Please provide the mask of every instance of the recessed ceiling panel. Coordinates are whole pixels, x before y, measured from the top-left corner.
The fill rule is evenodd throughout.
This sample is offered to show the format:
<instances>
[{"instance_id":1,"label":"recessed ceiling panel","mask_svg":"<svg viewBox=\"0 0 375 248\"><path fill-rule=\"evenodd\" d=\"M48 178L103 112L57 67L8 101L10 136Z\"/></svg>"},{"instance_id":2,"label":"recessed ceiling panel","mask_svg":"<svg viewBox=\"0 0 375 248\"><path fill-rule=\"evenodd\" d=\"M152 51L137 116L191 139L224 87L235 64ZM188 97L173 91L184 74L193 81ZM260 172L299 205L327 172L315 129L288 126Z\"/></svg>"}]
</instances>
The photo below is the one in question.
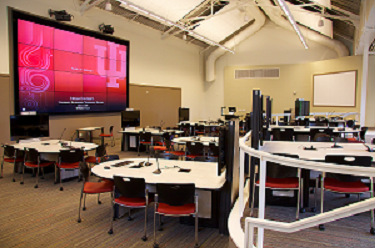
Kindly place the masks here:
<instances>
[{"instance_id":1,"label":"recessed ceiling panel","mask_svg":"<svg viewBox=\"0 0 375 248\"><path fill-rule=\"evenodd\" d=\"M199 34L203 36L216 42L220 42L232 34L243 26L254 19L254 18L247 13L245 7L239 7L239 9L235 8L236 4L232 2L226 6L218 12L211 18L207 20L202 21L198 27L194 31Z\"/></svg>"},{"instance_id":2,"label":"recessed ceiling panel","mask_svg":"<svg viewBox=\"0 0 375 248\"><path fill-rule=\"evenodd\" d=\"M183 18L187 14L202 2L204 0L172 0L174 1L166 0L132 0L128 2L138 6L146 10L172 21L176 22Z\"/></svg>"}]
</instances>

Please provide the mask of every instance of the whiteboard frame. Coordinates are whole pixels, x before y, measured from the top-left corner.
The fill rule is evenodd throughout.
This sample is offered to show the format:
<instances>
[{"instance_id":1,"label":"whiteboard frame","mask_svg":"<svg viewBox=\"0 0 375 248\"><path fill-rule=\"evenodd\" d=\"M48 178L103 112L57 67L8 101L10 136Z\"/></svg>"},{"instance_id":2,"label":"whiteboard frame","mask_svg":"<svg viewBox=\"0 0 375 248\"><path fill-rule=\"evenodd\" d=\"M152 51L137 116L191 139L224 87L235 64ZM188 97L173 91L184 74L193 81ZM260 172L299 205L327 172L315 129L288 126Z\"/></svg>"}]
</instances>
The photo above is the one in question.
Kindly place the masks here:
<instances>
[{"instance_id":1,"label":"whiteboard frame","mask_svg":"<svg viewBox=\"0 0 375 248\"><path fill-rule=\"evenodd\" d=\"M358 74L358 70L347 70L349 71L344 71L332 72L320 74L313 74L313 78L312 79L313 83L312 88L312 94L313 106L316 107L356 107L356 103L357 99L356 100L357 88ZM314 94L315 92L315 76L319 76L337 74L344 73L346 72L354 72L355 74L354 93L354 103L349 105L316 105L315 102Z\"/></svg>"}]
</instances>

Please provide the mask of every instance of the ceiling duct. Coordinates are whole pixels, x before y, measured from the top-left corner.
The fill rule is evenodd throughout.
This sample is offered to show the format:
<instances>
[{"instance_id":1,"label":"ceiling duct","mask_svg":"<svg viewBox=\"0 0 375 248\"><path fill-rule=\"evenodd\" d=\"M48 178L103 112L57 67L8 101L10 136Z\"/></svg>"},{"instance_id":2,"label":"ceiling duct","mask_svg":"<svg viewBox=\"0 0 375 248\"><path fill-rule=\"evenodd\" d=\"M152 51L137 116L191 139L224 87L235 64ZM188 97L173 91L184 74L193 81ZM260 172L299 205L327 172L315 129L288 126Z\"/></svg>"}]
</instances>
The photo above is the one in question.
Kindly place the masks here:
<instances>
[{"instance_id":1,"label":"ceiling duct","mask_svg":"<svg viewBox=\"0 0 375 248\"><path fill-rule=\"evenodd\" d=\"M248 38L259 30L260 28L264 26L266 18L262 11L255 5L251 5L246 8L247 13L255 19L254 23L234 37L224 43L223 45L231 49L240 43ZM206 61L206 81L209 82L214 81L216 77L215 66L216 61L218 58L226 53L226 51L222 49L214 49L208 57Z\"/></svg>"}]
</instances>

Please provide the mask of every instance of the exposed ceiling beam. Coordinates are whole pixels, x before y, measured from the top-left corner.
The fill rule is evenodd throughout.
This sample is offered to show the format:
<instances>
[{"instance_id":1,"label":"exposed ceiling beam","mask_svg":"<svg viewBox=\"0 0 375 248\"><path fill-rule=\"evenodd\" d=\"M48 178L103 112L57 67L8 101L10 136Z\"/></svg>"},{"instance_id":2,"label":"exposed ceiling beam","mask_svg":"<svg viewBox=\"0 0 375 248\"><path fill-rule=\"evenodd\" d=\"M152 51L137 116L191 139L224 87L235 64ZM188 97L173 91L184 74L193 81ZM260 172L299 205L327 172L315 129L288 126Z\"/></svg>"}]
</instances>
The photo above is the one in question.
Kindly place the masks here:
<instances>
[{"instance_id":1,"label":"exposed ceiling beam","mask_svg":"<svg viewBox=\"0 0 375 248\"><path fill-rule=\"evenodd\" d=\"M99 4L105 0L95 0L90 4L88 3L92 0L85 0L85 2L81 5L80 9L81 15L82 15L87 11L93 7L97 6Z\"/></svg>"}]
</instances>

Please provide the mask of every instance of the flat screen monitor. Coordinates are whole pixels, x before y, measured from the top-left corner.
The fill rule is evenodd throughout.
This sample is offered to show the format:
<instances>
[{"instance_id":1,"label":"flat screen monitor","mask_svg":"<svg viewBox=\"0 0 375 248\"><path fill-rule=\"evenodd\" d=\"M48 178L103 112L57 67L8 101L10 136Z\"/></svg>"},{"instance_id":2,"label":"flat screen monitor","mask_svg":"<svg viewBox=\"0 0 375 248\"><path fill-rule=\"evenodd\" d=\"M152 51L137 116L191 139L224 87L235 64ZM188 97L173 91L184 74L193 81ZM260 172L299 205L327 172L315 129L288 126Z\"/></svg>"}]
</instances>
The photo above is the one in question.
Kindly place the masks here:
<instances>
[{"instance_id":1,"label":"flat screen monitor","mask_svg":"<svg viewBox=\"0 0 375 248\"><path fill-rule=\"evenodd\" d=\"M18 115L10 116L10 135L12 141L17 141L21 139L35 138L44 137L49 137L49 115L45 114L40 115Z\"/></svg>"},{"instance_id":2,"label":"flat screen monitor","mask_svg":"<svg viewBox=\"0 0 375 248\"><path fill-rule=\"evenodd\" d=\"M128 107L129 85L129 42L111 36L65 24L48 19L41 18L18 11L12 10L10 26L12 30L11 53L13 61L11 67L14 78L15 100L15 111L18 115L21 112L35 111L39 113L60 114L74 114L98 112L119 112Z\"/></svg>"},{"instance_id":3,"label":"flat screen monitor","mask_svg":"<svg viewBox=\"0 0 375 248\"><path fill-rule=\"evenodd\" d=\"M229 107L228 110L229 108L229 113L234 114L236 111L236 107Z\"/></svg>"},{"instance_id":4,"label":"flat screen monitor","mask_svg":"<svg viewBox=\"0 0 375 248\"><path fill-rule=\"evenodd\" d=\"M123 111L122 113L121 111L122 125L121 123L122 128L131 127L139 127L140 125L140 111Z\"/></svg>"},{"instance_id":5,"label":"flat screen monitor","mask_svg":"<svg viewBox=\"0 0 375 248\"><path fill-rule=\"evenodd\" d=\"M184 121L189 121L189 108L179 108L179 122Z\"/></svg>"}]
</instances>

